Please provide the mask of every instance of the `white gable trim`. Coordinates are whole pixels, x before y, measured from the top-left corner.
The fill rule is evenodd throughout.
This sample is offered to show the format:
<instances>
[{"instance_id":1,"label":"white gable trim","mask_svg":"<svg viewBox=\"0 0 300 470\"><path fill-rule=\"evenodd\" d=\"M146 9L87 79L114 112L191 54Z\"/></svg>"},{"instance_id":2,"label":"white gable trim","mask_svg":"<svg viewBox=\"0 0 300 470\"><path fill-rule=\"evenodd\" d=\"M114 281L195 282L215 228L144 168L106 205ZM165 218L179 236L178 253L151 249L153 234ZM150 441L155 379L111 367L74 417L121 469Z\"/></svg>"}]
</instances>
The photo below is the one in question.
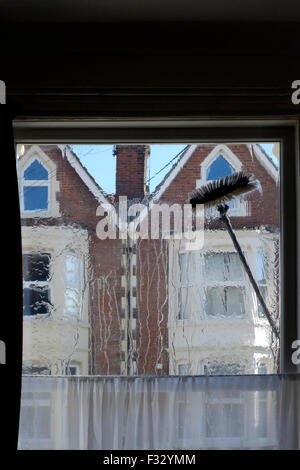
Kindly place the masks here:
<instances>
[{"instance_id":1,"label":"white gable trim","mask_svg":"<svg viewBox=\"0 0 300 470\"><path fill-rule=\"evenodd\" d=\"M62 153L63 157L65 156L70 164L75 170L85 184L97 200L100 203L111 204L111 202L106 198L101 190L97 186L93 180L88 173L78 161L70 150L66 145L58 145Z\"/></svg>"}]
</instances>

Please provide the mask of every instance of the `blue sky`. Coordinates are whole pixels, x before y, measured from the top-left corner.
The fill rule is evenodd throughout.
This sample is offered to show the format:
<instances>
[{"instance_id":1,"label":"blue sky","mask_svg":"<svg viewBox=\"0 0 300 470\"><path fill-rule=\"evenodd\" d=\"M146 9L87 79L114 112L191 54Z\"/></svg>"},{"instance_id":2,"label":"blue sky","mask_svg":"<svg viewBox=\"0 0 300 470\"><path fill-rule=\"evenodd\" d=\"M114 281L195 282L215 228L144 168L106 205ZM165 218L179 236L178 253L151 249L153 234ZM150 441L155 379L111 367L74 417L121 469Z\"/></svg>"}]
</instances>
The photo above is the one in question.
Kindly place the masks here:
<instances>
[{"instance_id":1,"label":"blue sky","mask_svg":"<svg viewBox=\"0 0 300 470\"><path fill-rule=\"evenodd\" d=\"M113 155L113 145L72 145L73 150L79 158L82 163L93 177L106 193L115 193L115 181L116 159ZM151 148L150 156L148 160L147 179L151 178L150 185L151 193L170 169L177 159L169 165L167 165L178 153L183 150L186 144L179 144L173 145L165 144L161 145L155 143ZM265 150L272 159L275 159L272 153L273 143L262 144ZM166 164L167 166L157 175L156 175Z\"/></svg>"}]
</instances>

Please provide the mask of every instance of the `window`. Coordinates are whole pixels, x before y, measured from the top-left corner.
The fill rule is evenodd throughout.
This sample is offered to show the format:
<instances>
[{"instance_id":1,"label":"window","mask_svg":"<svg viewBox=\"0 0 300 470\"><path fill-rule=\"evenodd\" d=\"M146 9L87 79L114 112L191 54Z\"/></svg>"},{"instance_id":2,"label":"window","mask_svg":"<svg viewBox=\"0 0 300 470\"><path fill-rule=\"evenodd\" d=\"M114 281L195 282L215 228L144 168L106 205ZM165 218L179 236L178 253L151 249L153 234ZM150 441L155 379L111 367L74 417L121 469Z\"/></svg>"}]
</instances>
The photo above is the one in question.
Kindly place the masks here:
<instances>
[{"instance_id":1,"label":"window","mask_svg":"<svg viewBox=\"0 0 300 470\"><path fill-rule=\"evenodd\" d=\"M65 294L65 313L68 315L79 316L81 312L81 289L82 263L79 257L73 252L69 252L66 254L65 267L65 279L66 283Z\"/></svg>"},{"instance_id":2,"label":"window","mask_svg":"<svg viewBox=\"0 0 300 470\"><path fill-rule=\"evenodd\" d=\"M189 363L184 363L182 364L178 364L178 375L190 375L192 370L192 365Z\"/></svg>"},{"instance_id":3,"label":"window","mask_svg":"<svg viewBox=\"0 0 300 470\"><path fill-rule=\"evenodd\" d=\"M80 365L76 363L70 363L70 364L66 366L65 370L65 374L68 375L74 376L76 375L80 375Z\"/></svg>"},{"instance_id":4,"label":"window","mask_svg":"<svg viewBox=\"0 0 300 470\"><path fill-rule=\"evenodd\" d=\"M264 253L260 250L257 254L257 280L258 286L265 302L267 302L267 296L268 292L266 276L265 267L265 260ZM261 305L258 299L257 298L258 314L259 318L265 318L265 316Z\"/></svg>"},{"instance_id":5,"label":"window","mask_svg":"<svg viewBox=\"0 0 300 470\"><path fill-rule=\"evenodd\" d=\"M51 255L48 253L28 253L23 255L23 312L24 316L48 315L51 311L50 280L51 275L50 272L50 267Z\"/></svg>"},{"instance_id":6,"label":"window","mask_svg":"<svg viewBox=\"0 0 300 470\"><path fill-rule=\"evenodd\" d=\"M204 375L241 375L245 372L245 367L241 364L236 363L222 362L213 361L204 365Z\"/></svg>"},{"instance_id":7,"label":"window","mask_svg":"<svg viewBox=\"0 0 300 470\"><path fill-rule=\"evenodd\" d=\"M142 144L90 145L88 150L75 145L39 145L40 151L53 161L59 171L61 217L57 220L26 221L26 249L51 250L53 270L51 296L54 304L52 322L62 324L60 337L42 336L44 332L32 331L32 336L39 337L39 353L51 351L51 340L58 352L51 363L62 363L59 373L64 373L67 360L79 360L82 364L82 373L117 375L168 375L184 373L184 364L191 363L188 375L199 373L199 364L204 362L211 352L219 360L225 352L233 363L241 354L247 365L252 364L246 373L253 373L254 353L270 351L269 330L265 321L257 321L257 305L255 293L251 291L243 266L221 221L204 224L204 243L178 239L173 224L174 210L170 218L170 238L150 239L151 213L154 204L180 205L185 202L189 191L195 188L199 174L208 181L244 167L252 170L261 183L263 192L254 191L248 196L255 209L251 218L230 217L233 228L245 252L255 276L255 255L262 245L262 236L269 239L276 229L280 235L280 219L277 223L280 206L279 165L274 176L263 166L269 164L268 156L262 155L262 162L251 156L247 143L232 144L198 143L194 140L193 144L181 145L180 154L164 145L159 151L171 164L149 195L146 190L150 169L156 175L150 164L156 145ZM122 238L117 226L115 239L108 233L107 239L98 237L97 228L106 217L94 210L107 203L112 204L120 220L122 207L118 199L123 185L127 191L136 191L137 200L144 201L149 219L149 238L135 240ZM110 167L110 189L101 189L106 179L100 171L107 161L115 164ZM78 231L86 231L88 237L85 249L78 247L81 236ZM164 214L160 214L158 234L164 233ZM128 224L134 215L129 204L125 217ZM25 342L33 359L29 330ZM128 170L138 164L139 174ZM85 362L79 353L84 350L86 357ZM44 159L41 164L51 173ZM93 167L93 152L98 168ZM268 209L274 200L273 213ZM37 322L26 322L36 328ZM46 237L41 244L41 234Z\"/></svg>"},{"instance_id":8,"label":"window","mask_svg":"<svg viewBox=\"0 0 300 470\"><path fill-rule=\"evenodd\" d=\"M53 414L54 410L52 396L51 392L44 391L34 392L24 390L22 393L19 438L19 445L24 449L31 449L31 443L34 439L39 449L49 449L53 444ZM45 383L43 388L46 388Z\"/></svg>"},{"instance_id":9,"label":"window","mask_svg":"<svg viewBox=\"0 0 300 470\"><path fill-rule=\"evenodd\" d=\"M23 207L24 211L48 211L49 197L49 177L48 172L44 166L36 159L24 170L23 177Z\"/></svg>"},{"instance_id":10,"label":"window","mask_svg":"<svg viewBox=\"0 0 300 470\"><path fill-rule=\"evenodd\" d=\"M244 418L244 414L243 410L245 406L243 394L240 390L217 390L207 392L205 408L206 416L206 437L215 440L218 439L236 439L241 438L244 434L245 425ZM220 376L229 375L241 375L245 372L245 368L242 364L225 362L212 361L211 363L204 365L204 375L216 375Z\"/></svg>"},{"instance_id":11,"label":"window","mask_svg":"<svg viewBox=\"0 0 300 470\"><path fill-rule=\"evenodd\" d=\"M221 144L214 147L210 153L201 164L201 172L200 179L196 181L196 187L200 187L210 181L215 180L230 175L235 172L241 171L243 167L242 163L235 153L231 150L229 145ZM246 200L235 199L229 202L229 205L231 209L231 214L237 216L245 216L249 213L249 208ZM215 208L207 208L206 213L207 217L211 217L215 218L218 217L218 213Z\"/></svg>"},{"instance_id":12,"label":"window","mask_svg":"<svg viewBox=\"0 0 300 470\"><path fill-rule=\"evenodd\" d=\"M197 301L199 280L199 253L195 252L184 252L178 254L179 266L179 271L180 285L178 293L178 319L183 320L190 319L198 305Z\"/></svg>"},{"instance_id":13,"label":"window","mask_svg":"<svg viewBox=\"0 0 300 470\"><path fill-rule=\"evenodd\" d=\"M50 155L42 150L42 146L33 145L27 146L18 146L17 157L17 166L19 185L20 206L22 218L38 218L56 217L60 216L60 206L58 196L60 189L60 183L57 178L57 162L53 159L51 159Z\"/></svg>"},{"instance_id":14,"label":"window","mask_svg":"<svg viewBox=\"0 0 300 470\"><path fill-rule=\"evenodd\" d=\"M245 315L244 290L244 275L241 262L237 253L206 253L204 256L204 278L206 281L206 303L205 310L207 316L214 317L222 316L229 317L239 317Z\"/></svg>"},{"instance_id":15,"label":"window","mask_svg":"<svg viewBox=\"0 0 300 470\"><path fill-rule=\"evenodd\" d=\"M51 375L51 371L50 370L47 366L25 365L24 365L22 369L22 375Z\"/></svg>"}]
</instances>

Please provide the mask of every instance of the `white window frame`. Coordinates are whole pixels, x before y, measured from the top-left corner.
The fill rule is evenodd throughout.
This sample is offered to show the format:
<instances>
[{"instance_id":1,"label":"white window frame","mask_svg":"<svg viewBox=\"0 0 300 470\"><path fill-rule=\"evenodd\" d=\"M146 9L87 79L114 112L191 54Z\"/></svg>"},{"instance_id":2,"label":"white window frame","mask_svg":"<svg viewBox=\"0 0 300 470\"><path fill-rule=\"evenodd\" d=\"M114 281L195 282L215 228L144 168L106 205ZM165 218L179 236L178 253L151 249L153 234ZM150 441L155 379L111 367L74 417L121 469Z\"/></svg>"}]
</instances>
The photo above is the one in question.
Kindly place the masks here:
<instances>
[{"instance_id":1,"label":"white window frame","mask_svg":"<svg viewBox=\"0 0 300 470\"><path fill-rule=\"evenodd\" d=\"M242 265L241 268L243 279L240 281L237 280L233 281L219 281L209 282L205 270L205 255L221 254L219 251L207 250L203 250L201 258L202 258L202 277L204 285L204 300L205 298L204 306L206 301L206 293L208 288L215 287L225 288L228 287L235 287L241 289L242 291L244 302L244 315L234 316L231 315L225 316L217 314L215 315L208 315L204 307L204 313L206 320L211 321L223 320L226 321L227 319L231 321L234 320L242 320L248 317L246 305L247 303L247 281ZM239 255L233 250L228 247L220 252L223 254L235 254L236 258Z\"/></svg>"}]
</instances>

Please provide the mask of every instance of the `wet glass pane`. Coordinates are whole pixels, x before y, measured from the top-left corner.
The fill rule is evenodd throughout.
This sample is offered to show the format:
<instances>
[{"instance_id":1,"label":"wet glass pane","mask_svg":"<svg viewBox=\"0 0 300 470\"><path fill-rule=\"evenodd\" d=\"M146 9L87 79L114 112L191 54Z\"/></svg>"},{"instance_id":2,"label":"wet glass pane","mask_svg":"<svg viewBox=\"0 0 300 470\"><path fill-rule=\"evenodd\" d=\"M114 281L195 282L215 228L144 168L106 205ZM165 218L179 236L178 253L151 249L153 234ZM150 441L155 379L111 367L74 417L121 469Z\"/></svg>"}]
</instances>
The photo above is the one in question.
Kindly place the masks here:
<instances>
[{"instance_id":1,"label":"wet glass pane","mask_svg":"<svg viewBox=\"0 0 300 470\"><path fill-rule=\"evenodd\" d=\"M26 316L36 315L43 314L48 314L50 305L50 293L49 289L42 287L33 287L29 288L24 286L23 293L23 314Z\"/></svg>"},{"instance_id":2,"label":"wet glass pane","mask_svg":"<svg viewBox=\"0 0 300 470\"><path fill-rule=\"evenodd\" d=\"M210 316L240 316L244 315L244 294L242 288L234 287L212 287L207 289L206 294L206 314Z\"/></svg>"},{"instance_id":3,"label":"wet glass pane","mask_svg":"<svg viewBox=\"0 0 300 470\"><path fill-rule=\"evenodd\" d=\"M205 254L205 273L207 281L212 283L216 282L237 281L243 281L244 277L243 267L237 253L225 253L227 252L217 253L211 252Z\"/></svg>"},{"instance_id":4,"label":"wet glass pane","mask_svg":"<svg viewBox=\"0 0 300 470\"><path fill-rule=\"evenodd\" d=\"M17 156L22 227L24 320L23 337L23 374L42 375L47 371L52 375L229 375L278 373L279 343L242 262L244 257L277 329L280 324L280 164L277 151L273 154L269 147L259 143L181 144L120 144L116 145L25 145L23 153ZM255 189L226 201L228 205L227 215L241 251L236 250L227 227L220 218L216 202L193 213L187 201L190 192L224 176L240 171L252 176L257 184ZM220 412L229 418L231 404L225 403ZM218 411L212 407L210 413L212 427ZM241 423L232 432L234 437L241 429Z\"/></svg>"},{"instance_id":5,"label":"wet glass pane","mask_svg":"<svg viewBox=\"0 0 300 470\"><path fill-rule=\"evenodd\" d=\"M23 264L23 277L24 281L48 281L50 276L50 261L51 255L48 253L30 253L28 254L23 254L22 258Z\"/></svg>"}]
</instances>

